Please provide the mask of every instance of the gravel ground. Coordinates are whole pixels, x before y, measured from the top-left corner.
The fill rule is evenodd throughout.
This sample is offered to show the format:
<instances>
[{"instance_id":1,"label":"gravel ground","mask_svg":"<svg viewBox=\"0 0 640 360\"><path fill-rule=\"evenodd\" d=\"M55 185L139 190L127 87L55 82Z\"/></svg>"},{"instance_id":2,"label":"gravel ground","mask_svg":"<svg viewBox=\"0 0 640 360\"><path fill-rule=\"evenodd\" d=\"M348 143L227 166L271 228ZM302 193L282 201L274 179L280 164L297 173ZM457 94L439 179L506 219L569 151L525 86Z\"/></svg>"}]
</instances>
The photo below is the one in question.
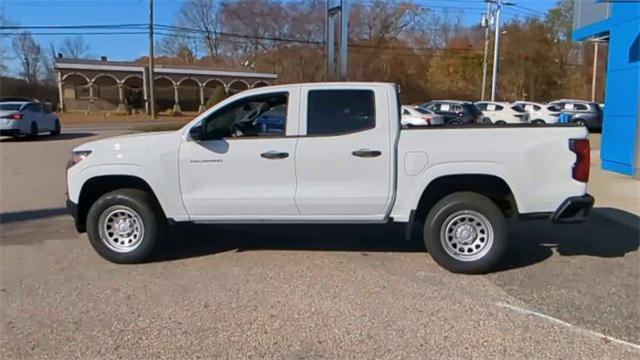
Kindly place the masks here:
<instances>
[{"instance_id":1,"label":"gravel ground","mask_svg":"<svg viewBox=\"0 0 640 360\"><path fill-rule=\"evenodd\" d=\"M105 262L92 250L85 236L75 233L71 218L64 213L64 166L73 145L99 137L114 135L118 131L96 131L92 133L75 132L57 140L46 138L36 141L0 141L0 348L0 357L8 359L253 358L301 359L368 358L480 358L503 359L548 358L583 359L639 359L640 351L639 219L633 203L609 194L610 189L636 188L631 179L612 177L593 168L596 183L591 189L601 205L585 225L554 227L540 221L512 225L513 243L505 260L494 273L483 276L458 276L442 270L419 248L403 241L402 226L182 226L171 229L171 239L149 264L123 266ZM532 310L553 318L537 316L523 311Z\"/></svg>"}]
</instances>

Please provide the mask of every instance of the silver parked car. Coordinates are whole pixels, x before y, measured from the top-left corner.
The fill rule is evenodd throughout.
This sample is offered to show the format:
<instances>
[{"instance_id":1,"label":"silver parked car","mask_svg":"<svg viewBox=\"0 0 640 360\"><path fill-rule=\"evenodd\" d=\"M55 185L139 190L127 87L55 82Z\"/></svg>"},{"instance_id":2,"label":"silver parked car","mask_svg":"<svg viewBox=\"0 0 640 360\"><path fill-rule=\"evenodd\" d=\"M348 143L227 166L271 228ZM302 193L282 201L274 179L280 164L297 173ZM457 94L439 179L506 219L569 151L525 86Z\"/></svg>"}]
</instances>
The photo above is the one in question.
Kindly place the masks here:
<instances>
[{"instance_id":1,"label":"silver parked car","mask_svg":"<svg viewBox=\"0 0 640 360\"><path fill-rule=\"evenodd\" d=\"M603 112L599 105L599 104L582 100L574 100L562 99L564 100L553 101L547 105L553 106L563 112L571 115L571 122L574 123L580 124L587 127L591 131L600 131L602 128Z\"/></svg>"},{"instance_id":2,"label":"silver parked car","mask_svg":"<svg viewBox=\"0 0 640 360\"><path fill-rule=\"evenodd\" d=\"M43 132L47 132L53 135L58 135L62 132L60 122L55 113L49 111L40 103L28 101L4 101L0 103L0 136L11 136L16 137L24 135L34 138Z\"/></svg>"}]
</instances>

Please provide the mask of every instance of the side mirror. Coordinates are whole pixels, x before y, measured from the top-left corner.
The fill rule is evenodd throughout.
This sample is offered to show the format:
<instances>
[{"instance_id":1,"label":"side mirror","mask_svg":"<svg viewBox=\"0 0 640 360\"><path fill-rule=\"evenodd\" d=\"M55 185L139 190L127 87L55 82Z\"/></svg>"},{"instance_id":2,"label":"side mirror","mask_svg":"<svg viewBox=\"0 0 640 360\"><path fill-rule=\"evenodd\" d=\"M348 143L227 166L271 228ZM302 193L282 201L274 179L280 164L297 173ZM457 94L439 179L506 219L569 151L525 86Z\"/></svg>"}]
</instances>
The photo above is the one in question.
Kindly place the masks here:
<instances>
[{"instance_id":1,"label":"side mirror","mask_svg":"<svg viewBox=\"0 0 640 360\"><path fill-rule=\"evenodd\" d=\"M189 131L189 135L193 141L198 141L202 140L204 136L203 131L202 125L198 125L191 127Z\"/></svg>"}]
</instances>

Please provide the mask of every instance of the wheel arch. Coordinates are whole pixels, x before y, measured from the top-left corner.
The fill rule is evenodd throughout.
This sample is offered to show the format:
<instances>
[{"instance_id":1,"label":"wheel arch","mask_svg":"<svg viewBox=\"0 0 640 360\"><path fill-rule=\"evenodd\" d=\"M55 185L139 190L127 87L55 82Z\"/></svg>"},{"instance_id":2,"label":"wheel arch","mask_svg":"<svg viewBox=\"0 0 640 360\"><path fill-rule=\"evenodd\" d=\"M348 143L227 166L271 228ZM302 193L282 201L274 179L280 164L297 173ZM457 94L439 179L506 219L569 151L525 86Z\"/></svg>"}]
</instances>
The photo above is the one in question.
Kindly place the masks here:
<instances>
[{"instance_id":1,"label":"wheel arch","mask_svg":"<svg viewBox=\"0 0 640 360\"><path fill-rule=\"evenodd\" d=\"M142 190L146 192L151 196L155 203L153 205L157 207L160 211L164 211L155 193L150 185L143 179L137 176L131 175L100 175L88 179L84 182L80 191L77 206L78 224L83 230L86 226L87 215L93 203L104 194L116 190L125 188Z\"/></svg>"},{"instance_id":2,"label":"wheel arch","mask_svg":"<svg viewBox=\"0 0 640 360\"><path fill-rule=\"evenodd\" d=\"M518 212L518 207L515 195L507 181L500 176L488 174L453 174L451 175L445 175L435 178L429 182L423 190L415 210L415 219L418 221L423 221L429 211L438 201L455 192L468 191L484 195L493 201L507 217L517 216Z\"/></svg>"}]
</instances>

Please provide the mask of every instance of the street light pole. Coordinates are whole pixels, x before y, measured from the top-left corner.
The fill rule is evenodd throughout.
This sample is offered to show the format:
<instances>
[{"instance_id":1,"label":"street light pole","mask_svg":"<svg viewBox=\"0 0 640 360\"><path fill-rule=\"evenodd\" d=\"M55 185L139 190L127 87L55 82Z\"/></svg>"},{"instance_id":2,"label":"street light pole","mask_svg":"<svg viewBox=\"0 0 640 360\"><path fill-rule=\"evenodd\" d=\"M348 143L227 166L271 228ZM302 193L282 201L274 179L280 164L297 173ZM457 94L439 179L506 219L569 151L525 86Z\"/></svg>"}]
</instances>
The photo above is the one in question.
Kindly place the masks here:
<instances>
[{"instance_id":1,"label":"street light pole","mask_svg":"<svg viewBox=\"0 0 640 360\"><path fill-rule=\"evenodd\" d=\"M156 120L155 98L154 75L154 12L153 8L154 0L149 0L149 65L149 69L148 84L149 92L148 97L150 114L152 119Z\"/></svg>"},{"instance_id":2,"label":"street light pole","mask_svg":"<svg viewBox=\"0 0 640 360\"><path fill-rule=\"evenodd\" d=\"M495 15L495 34L494 57L493 68L492 83L491 102L496 100L498 81L499 58L500 38L500 17L502 6L510 5L514 5L514 3L509 1L501 0L484 0L487 2L496 4Z\"/></svg>"},{"instance_id":3,"label":"street light pole","mask_svg":"<svg viewBox=\"0 0 640 360\"><path fill-rule=\"evenodd\" d=\"M486 92L487 74L488 62L489 37L490 31L490 26L492 22L491 3L487 3L487 13L483 17L481 25L485 28L485 38L483 60L483 74L482 81L481 100L483 101L485 100Z\"/></svg>"},{"instance_id":4,"label":"street light pole","mask_svg":"<svg viewBox=\"0 0 640 360\"><path fill-rule=\"evenodd\" d=\"M599 41L595 41L594 44L594 57L593 61L592 78L591 97L591 101L594 102L596 101L597 79L598 71L598 67L599 45Z\"/></svg>"}]
</instances>

